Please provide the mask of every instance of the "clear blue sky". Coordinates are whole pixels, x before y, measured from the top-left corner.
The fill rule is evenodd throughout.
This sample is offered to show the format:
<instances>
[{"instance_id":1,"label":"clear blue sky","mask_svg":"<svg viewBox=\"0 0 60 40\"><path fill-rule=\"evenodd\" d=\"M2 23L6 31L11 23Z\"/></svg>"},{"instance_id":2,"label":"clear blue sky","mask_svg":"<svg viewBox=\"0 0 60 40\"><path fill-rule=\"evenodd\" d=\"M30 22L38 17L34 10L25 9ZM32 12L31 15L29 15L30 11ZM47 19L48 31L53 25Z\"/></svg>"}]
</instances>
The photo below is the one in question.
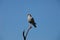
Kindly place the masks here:
<instances>
[{"instance_id":1,"label":"clear blue sky","mask_svg":"<svg viewBox=\"0 0 60 40\"><path fill-rule=\"evenodd\" d=\"M60 18L60 0L0 0L0 40L23 40L22 32L25 28L25 31L28 27L27 16L27 8L30 8L30 12L33 16L37 24L37 28L35 28L33 27L30 31L28 35L27 40L60 40L60 20L59 22Z\"/></svg>"}]
</instances>

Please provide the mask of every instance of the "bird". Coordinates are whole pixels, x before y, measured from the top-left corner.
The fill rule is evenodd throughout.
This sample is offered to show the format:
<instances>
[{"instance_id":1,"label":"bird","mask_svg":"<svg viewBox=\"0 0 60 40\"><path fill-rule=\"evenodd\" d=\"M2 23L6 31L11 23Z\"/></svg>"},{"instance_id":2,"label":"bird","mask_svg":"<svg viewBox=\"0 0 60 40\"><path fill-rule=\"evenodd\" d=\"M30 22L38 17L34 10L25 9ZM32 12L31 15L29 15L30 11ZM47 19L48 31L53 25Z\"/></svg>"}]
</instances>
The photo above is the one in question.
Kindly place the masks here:
<instances>
[{"instance_id":1,"label":"bird","mask_svg":"<svg viewBox=\"0 0 60 40\"><path fill-rule=\"evenodd\" d=\"M34 26L36 28L37 27L35 22L34 19L31 14L27 14L28 18L28 22Z\"/></svg>"}]
</instances>

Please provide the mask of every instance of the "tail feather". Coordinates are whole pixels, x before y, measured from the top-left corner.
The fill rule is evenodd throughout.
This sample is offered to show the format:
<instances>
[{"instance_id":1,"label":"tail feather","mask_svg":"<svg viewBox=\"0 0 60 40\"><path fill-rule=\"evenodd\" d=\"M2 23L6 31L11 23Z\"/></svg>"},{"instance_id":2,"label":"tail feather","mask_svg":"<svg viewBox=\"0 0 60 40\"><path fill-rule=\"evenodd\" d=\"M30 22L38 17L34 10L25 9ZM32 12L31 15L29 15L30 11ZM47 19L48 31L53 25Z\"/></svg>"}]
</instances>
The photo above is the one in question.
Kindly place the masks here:
<instances>
[{"instance_id":1,"label":"tail feather","mask_svg":"<svg viewBox=\"0 0 60 40\"><path fill-rule=\"evenodd\" d=\"M35 22L33 25L35 28L37 27Z\"/></svg>"}]
</instances>

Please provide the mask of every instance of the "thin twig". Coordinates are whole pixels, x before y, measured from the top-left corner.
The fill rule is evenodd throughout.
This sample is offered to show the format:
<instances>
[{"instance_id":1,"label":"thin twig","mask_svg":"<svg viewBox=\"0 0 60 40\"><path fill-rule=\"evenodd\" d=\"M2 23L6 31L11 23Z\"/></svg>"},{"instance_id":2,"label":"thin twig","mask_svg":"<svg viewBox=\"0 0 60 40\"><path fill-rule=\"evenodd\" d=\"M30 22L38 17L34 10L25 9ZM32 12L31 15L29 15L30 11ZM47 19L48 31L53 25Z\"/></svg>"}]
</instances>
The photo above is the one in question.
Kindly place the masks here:
<instances>
[{"instance_id":1,"label":"thin twig","mask_svg":"<svg viewBox=\"0 0 60 40\"><path fill-rule=\"evenodd\" d=\"M24 40L26 40L25 31L24 29L23 34L23 36Z\"/></svg>"},{"instance_id":2,"label":"thin twig","mask_svg":"<svg viewBox=\"0 0 60 40\"><path fill-rule=\"evenodd\" d=\"M32 27L33 26L30 26L27 31L25 36L25 29L23 32L23 36L24 40L26 40L26 38L28 34L28 33Z\"/></svg>"},{"instance_id":3,"label":"thin twig","mask_svg":"<svg viewBox=\"0 0 60 40\"><path fill-rule=\"evenodd\" d=\"M27 31L26 34L26 38L28 34L28 33L32 27L33 26L30 26Z\"/></svg>"}]
</instances>

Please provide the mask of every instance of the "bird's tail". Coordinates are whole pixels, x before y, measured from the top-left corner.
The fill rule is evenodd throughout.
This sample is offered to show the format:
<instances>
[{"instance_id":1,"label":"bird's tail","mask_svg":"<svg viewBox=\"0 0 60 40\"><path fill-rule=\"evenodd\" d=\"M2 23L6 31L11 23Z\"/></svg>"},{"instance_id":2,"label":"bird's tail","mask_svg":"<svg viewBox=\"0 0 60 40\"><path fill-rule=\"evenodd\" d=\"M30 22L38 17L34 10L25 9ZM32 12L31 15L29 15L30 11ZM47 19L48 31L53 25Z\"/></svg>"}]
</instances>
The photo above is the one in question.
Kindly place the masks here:
<instances>
[{"instance_id":1,"label":"bird's tail","mask_svg":"<svg viewBox=\"0 0 60 40\"><path fill-rule=\"evenodd\" d=\"M37 27L35 22L33 25L35 28Z\"/></svg>"}]
</instances>

